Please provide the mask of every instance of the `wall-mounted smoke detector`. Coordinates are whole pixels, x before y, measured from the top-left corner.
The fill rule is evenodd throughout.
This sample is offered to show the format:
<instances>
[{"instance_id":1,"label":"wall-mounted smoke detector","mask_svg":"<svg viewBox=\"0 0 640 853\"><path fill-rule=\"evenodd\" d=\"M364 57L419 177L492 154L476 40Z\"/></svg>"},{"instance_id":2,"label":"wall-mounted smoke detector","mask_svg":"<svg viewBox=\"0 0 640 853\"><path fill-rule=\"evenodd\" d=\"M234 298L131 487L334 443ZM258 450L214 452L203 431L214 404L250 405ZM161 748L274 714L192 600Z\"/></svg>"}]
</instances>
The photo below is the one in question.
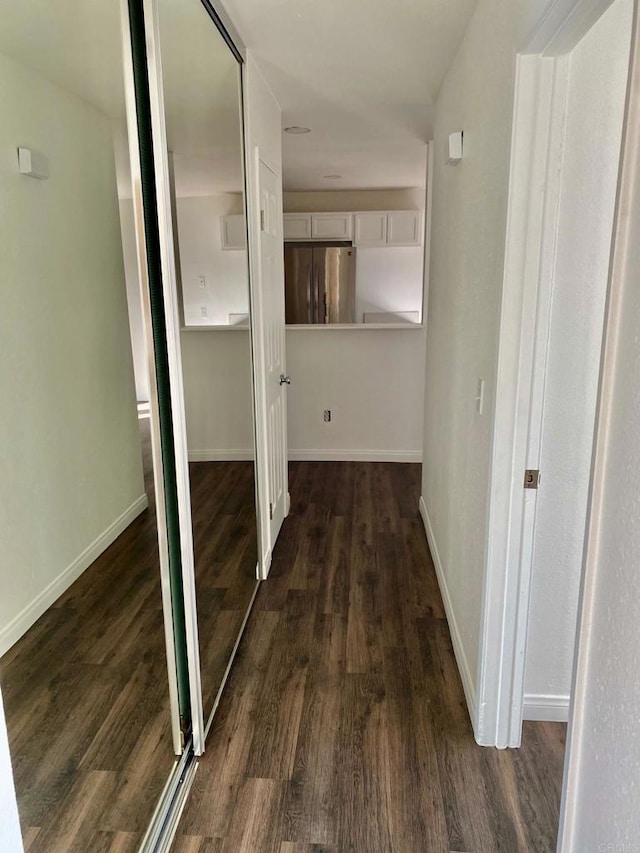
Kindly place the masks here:
<instances>
[{"instance_id":1,"label":"wall-mounted smoke detector","mask_svg":"<svg viewBox=\"0 0 640 853\"><path fill-rule=\"evenodd\" d=\"M289 134L296 135L307 134L311 132L311 128L300 126L289 126L284 129L284 131Z\"/></svg>"},{"instance_id":2,"label":"wall-mounted smoke detector","mask_svg":"<svg viewBox=\"0 0 640 853\"><path fill-rule=\"evenodd\" d=\"M448 139L446 165L457 165L463 158L463 131L459 131L449 134Z\"/></svg>"},{"instance_id":3,"label":"wall-mounted smoke detector","mask_svg":"<svg viewBox=\"0 0 640 853\"><path fill-rule=\"evenodd\" d=\"M40 180L49 178L49 166L48 159L45 155L27 148L18 147L18 167L20 173Z\"/></svg>"}]
</instances>

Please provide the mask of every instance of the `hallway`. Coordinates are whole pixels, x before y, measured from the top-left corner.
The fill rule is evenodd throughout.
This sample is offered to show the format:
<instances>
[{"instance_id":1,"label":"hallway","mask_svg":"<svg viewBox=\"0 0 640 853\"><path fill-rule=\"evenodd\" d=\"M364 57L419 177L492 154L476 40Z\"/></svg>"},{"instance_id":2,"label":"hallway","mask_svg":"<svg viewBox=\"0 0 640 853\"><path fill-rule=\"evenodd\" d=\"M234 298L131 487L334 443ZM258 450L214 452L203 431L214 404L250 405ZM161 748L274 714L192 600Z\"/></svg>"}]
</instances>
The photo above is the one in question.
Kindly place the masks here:
<instances>
[{"instance_id":1,"label":"hallway","mask_svg":"<svg viewBox=\"0 0 640 853\"><path fill-rule=\"evenodd\" d=\"M501 751L475 745L435 575L418 512L420 465L304 462L290 464L291 513L285 522L268 581L261 586L172 848L178 853L213 851L297 853L352 851L356 853L471 851L550 851L555 849L565 736L565 724L525 723L522 749Z\"/></svg>"}]
</instances>

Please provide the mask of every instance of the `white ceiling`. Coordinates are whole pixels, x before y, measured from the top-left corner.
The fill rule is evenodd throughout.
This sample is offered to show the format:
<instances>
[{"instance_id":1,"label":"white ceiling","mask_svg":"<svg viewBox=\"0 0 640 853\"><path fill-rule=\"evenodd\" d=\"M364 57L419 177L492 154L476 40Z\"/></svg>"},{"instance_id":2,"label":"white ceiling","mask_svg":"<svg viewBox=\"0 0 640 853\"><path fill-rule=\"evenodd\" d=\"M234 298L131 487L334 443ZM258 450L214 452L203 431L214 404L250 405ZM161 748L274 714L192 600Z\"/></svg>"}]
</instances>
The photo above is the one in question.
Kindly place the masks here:
<instances>
[{"instance_id":1,"label":"white ceiling","mask_svg":"<svg viewBox=\"0 0 640 853\"><path fill-rule=\"evenodd\" d=\"M344 189L420 187L425 183L426 142L431 136L434 99L478 0L222 0L247 45L251 48L283 108L283 126L294 124L312 127L310 135L283 135L285 189ZM177 187L181 195L232 191L240 188L239 130L237 107L237 65L198 0L159 0L169 144L176 154ZM112 117L123 117L124 108L118 0L0 0L0 50L93 104ZM340 180L326 180L326 174L342 175Z\"/></svg>"},{"instance_id":2,"label":"white ceiling","mask_svg":"<svg viewBox=\"0 0 640 853\"><path fill-rule=\"evenodd\" d=\"M478 0L260 0L222 0L248 48L252 50L283 109L283 125L311 126L313 133L302 136L283 135L285 189L383 188L425 186L425 142L431 137L434 102L447 69L454 56ZM340 182L323 179L325 174L342 174Z\"/></svg>"}]
</instances>

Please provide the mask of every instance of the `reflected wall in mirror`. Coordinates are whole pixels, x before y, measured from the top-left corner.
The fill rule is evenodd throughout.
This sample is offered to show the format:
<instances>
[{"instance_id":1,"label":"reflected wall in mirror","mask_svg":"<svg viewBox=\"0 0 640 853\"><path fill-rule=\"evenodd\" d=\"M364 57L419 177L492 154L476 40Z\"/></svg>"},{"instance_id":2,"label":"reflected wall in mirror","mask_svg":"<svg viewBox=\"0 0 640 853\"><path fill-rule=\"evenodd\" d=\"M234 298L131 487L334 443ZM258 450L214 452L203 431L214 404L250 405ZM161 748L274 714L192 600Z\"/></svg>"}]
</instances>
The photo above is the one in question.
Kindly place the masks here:
<instances>
[{"instance_id":1,"label":"reflected wall in mirror","mask_svg":"<svg viewBox=\"0 0 640 853\"><path fill-rule=\"evenodd\" d=\"M134 264L131 287L138 288L135 246L121 240L118 187L129 199L121 53L118 4L89 2L80 15L78 5L27 0L4 6L0 31L0 143L2 148L0 226L7 248L0 256L0 334L4 345L0 369L3 409L0 425L0 677L23 836L30 851L95 850L103 830L122 835L133 850L139 846L176 761L180 740L175 668L167 659L165 628L172 629L171 612L164 623L156 507L150 440L149 387L144 355L137 351L135 382L130 329L139 330L140 316L132 312L129 325L123 256ZM18 172L17 146L28 146L45 161L48 178L39 180ZM114 127L125 166L117 174L114 161ZM123 232L127 234L126 206L121 201Z\"/></svg>"},{"instance_id":2,"label":"reflected wall in mirror","mask_svg":"<svg viewBox=\"0 0 640 853\"><path fill-rule=\"evenodd\" d=\"M240 65L199 0L158 0L158 11L167 140L173 198L176 271L181 288L184 317L181 345L188 446L202 694L205 722L213 711L257 585L258 554L254 462L254 436L248 266L243 169L243 148Z\"/></svg>"}]
</instances>

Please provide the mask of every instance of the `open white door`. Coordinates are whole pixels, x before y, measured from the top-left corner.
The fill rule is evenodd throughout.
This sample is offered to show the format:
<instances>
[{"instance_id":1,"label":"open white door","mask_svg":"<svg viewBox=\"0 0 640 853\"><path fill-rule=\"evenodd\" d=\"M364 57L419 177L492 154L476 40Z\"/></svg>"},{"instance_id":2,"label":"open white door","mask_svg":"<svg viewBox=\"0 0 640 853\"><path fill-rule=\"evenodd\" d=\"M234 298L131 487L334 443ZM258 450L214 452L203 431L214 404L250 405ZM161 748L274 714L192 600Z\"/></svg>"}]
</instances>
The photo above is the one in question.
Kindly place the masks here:
<instances>
[{"instance_id":1,"label":"open white door","mask_svg":"<svg viewBox=\"0 0 640 853\"><path fill-rule=\"evenodd\" d=\"M280 178L258 155L260 218L260 284L264 349L263 356L266 420L266 448L267 456L270 548L272 552L283 521L289 510L286 417L286 391L288 384L285 361L285 330L284 269L282 223L283 219L280 201Z\"/></svg>"}]
</instances>

